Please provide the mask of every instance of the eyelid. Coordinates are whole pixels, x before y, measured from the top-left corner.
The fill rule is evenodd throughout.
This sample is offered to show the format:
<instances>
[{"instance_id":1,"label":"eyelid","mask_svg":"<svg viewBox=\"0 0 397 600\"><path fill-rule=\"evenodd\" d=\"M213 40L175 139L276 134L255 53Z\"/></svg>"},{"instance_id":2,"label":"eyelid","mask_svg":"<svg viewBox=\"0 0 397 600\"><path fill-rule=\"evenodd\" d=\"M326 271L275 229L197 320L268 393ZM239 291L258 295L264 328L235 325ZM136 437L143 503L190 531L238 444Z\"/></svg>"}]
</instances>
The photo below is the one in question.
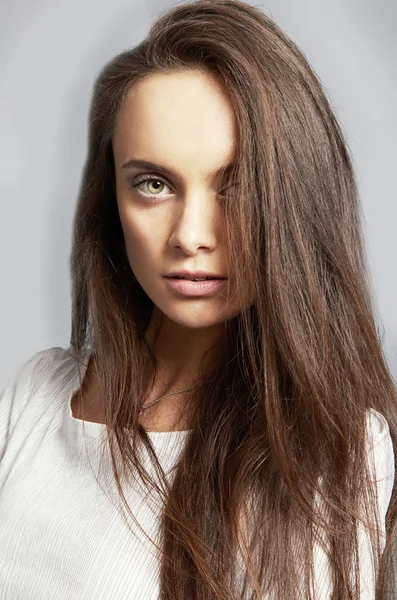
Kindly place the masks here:
<instances>
[{"instance_id":1,"label":"eyelid","mask_svg":"<svg viewBox=\"0 0 397 600\"><path fill-rule=\"evenodd\" d=\"M134 188L139 186L142 183L146 181L151 181L155 180L161 182L167 186L173 187L164 177L155 174L151 174L147 173L148 174L143 174L135 176L132 180L130 185ZM221 193L226 191L230 188L235 186L235 182L231 182L229 183L225 182L225 184L221 190L218 195L221 195ZM153 196L150 194L142 194L148 196ZM157 195L153 195L154 198Z\"/></svg>"},{"instance_id":2,"label":"eyelid","mask_svg":"<svg viewBox=\"0 0 397 600\"><path fill-rule=\"evenodd\" d=\"M166 185L172 187L170 183L164 178L160 176L153 174L143 174L135 177L131 179L131 184L138 185L143 182L145 181L149 181L156 180L160 181Z\"/></svg>"}]
</instances>

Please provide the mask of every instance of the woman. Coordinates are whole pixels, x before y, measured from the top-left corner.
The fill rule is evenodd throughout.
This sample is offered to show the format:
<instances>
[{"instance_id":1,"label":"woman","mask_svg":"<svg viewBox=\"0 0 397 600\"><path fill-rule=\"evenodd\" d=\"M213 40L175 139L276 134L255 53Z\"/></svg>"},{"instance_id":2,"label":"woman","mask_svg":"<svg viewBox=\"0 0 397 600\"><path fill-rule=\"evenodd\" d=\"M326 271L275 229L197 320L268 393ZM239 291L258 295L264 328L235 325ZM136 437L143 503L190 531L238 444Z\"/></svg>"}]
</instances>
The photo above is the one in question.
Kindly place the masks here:
<instances>
[{"instance_id":1,"label":"woman","mask_svg":"<svg viewBox=\"0 0 397 600\"><path fill-rule=\"evenodd\" d=\"M34 354L7 387L0 402L1 441L0 484L0 598L224 600L233 598L367 600L393 594L392 544L396 510L394 466L397 426L396 390L383 356L375 324L360 223L360 207L352 165L343 135L317 78L297 46L259 9L236 0L200 0L173 8L159 17L142 44L115 57L101 72L95 83L90 118L89 147L74 223L72 255L72 334L69 348L53 347Z\"/></svg>"}]
</instances>

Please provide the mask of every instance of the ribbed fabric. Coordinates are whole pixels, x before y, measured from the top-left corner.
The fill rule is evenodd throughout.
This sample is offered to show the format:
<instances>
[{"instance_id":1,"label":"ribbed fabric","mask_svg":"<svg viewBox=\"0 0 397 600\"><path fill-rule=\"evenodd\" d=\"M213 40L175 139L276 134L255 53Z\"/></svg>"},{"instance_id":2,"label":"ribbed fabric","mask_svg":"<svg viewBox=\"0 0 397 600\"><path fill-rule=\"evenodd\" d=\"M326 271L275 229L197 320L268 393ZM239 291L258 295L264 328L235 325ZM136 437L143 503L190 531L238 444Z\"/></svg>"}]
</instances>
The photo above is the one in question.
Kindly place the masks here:
<instances>
[{"instance_id":1,"label":"ribbed fabric","mask_svg":"<svg viewBox=\"0 0 397 600\"><path fill-rule=\"evenodd\" d=\"M130 518L132 533L117 508L119 504L107 446L105 425L81 421L72 416L70 402L73 393L80 385L78 365L72 348L54 347L35 353L21 368L7 386L0 399L0 600L159 600L158 561L154 547ZM394 479L394 456L387 420L379 413L372 410L368 412L369 450L373 455L378 486L379 510L383 530ZM161 512L159 498L138 482L126 492L128 503L147 535L158 542L158 525ZM176 432L148 432L163 468L169 478L189 431ZM315 547L316 577L319 600L329 599L329 579L326 556L319 547ZM365 573L363 600L375 599L371 576L370 557L363 531L361 563ZM88 349L80 373L83 379L89 356ZM149 461L144 453L141 460Z\"/></svg>"}]
</instances>

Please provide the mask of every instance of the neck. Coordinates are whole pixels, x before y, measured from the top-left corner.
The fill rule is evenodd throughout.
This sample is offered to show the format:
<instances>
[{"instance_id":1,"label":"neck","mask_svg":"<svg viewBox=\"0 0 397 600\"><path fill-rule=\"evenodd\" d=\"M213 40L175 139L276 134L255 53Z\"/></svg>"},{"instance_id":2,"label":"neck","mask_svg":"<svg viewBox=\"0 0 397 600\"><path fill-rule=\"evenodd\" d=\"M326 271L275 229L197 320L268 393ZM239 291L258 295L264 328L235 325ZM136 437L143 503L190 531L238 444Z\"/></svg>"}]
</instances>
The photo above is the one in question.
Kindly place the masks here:
<instances>
[{"instance_id":1,"label":"neck","mask_svg":"<svg viewBox=\"0 0 397 600\"><path fill-rule=\"evenodd\" d=\"M224 349L224 340L225 324L221 323L207 328L193 329L172 321L160 313L158 309L154 307L151 321L145 333L145 338L155 357L159 371L162 385L169 388L157 395L161 395L170 391L192 386L199 380L204 379L209 372L218 364L223 355Z\"/></svg>"}]
</instances>

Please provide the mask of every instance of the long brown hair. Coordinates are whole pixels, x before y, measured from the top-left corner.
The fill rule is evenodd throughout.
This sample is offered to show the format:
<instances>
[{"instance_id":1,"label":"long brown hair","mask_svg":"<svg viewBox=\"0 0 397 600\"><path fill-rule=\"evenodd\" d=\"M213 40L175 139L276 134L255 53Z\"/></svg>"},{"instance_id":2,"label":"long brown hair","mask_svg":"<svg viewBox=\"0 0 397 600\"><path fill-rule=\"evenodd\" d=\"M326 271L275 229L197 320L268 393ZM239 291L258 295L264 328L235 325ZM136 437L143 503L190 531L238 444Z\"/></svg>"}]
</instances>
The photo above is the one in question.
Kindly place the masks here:
<instances>
[{"instance_id":1,"label":"long brown hair","mask_svg":"<svg viewBox=\"0 0 397 600\"><path fill-rule=\"evenodd\" d=\"M369 528L378 583L377 598L383 597L392 574L390 567L392 532L396 517L396 486L387 513L387 545L382 557L379 543L375 496L366 459L366 412L371 407L386 416L395 450L397 441L397 392L381 349L361 228L361 210L351 158L342 132L319 81L302 52L263 11L237 0L199 0L174 7L160 15L141 44L116 56L101 71L94 85L89 121L89 146L74 223L71 259L72 287L72 344L78 356L87 343L92 345L106 409L106 427L117 489L125 510L134 517L124 495L118 460L131 482L137 475L157 489L164 501L161 522L161 597L165 600L228 600L236 598L261 598L268 592L278 599L314 598L310 582L313 572L313 544L321 531L326 537L334 600L359 599L357 529L362 520ZM188 434L171 483L167 481L138 414L157 372L155 359L144 337L154 305L136 280L128 262L116 201L112 135L120 105L134 84L153 73L170 73L190 70L211 73L226 89L235 109L237 128L237 157L232 192L222 200L230 264L236 265L236 288L243 302L247 278L254 282L255 303L225 324L225 358L192 395L191 405L193 429ZM142 445L151 453L161 484L144 469L139 452Z\"/></svg>"}]
</instances>

